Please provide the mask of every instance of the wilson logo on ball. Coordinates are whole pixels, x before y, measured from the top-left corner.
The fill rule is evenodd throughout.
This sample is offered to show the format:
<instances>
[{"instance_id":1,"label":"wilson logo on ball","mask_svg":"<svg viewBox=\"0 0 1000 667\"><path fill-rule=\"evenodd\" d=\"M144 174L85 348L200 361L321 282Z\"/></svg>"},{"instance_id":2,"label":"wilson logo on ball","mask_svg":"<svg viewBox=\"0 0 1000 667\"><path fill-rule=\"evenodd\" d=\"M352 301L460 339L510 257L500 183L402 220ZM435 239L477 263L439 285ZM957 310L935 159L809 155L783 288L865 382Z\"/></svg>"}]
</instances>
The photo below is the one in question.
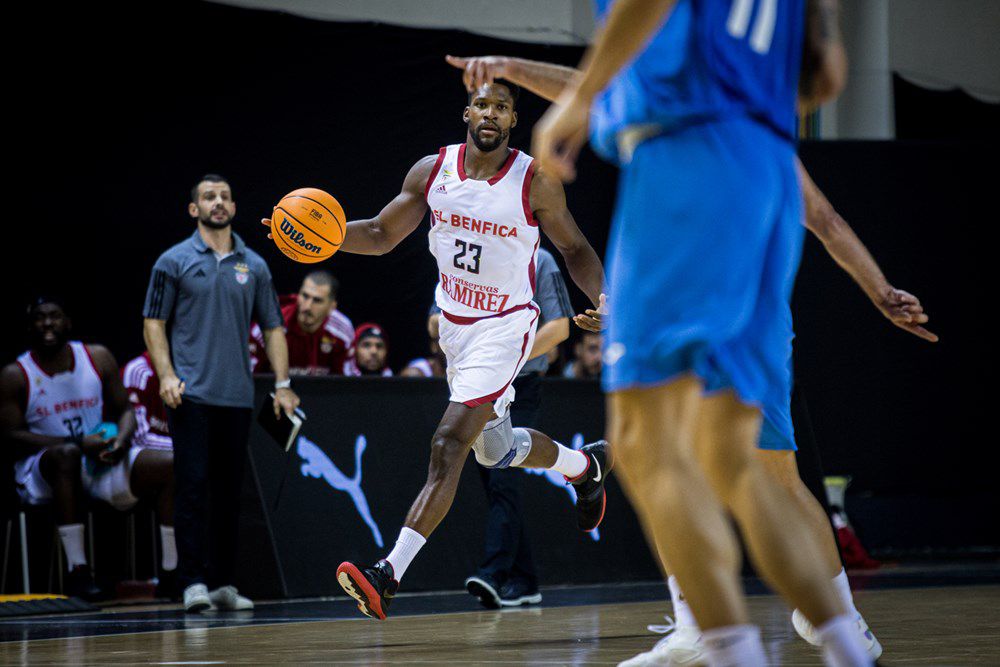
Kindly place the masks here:
<instances>
[{"instance_id":1,"label":"wilson logo on ball","mask_svg":"<svg viewBox=\"0 0 1000 667\"><path fill-rule=\"evenodd\" d=\"M306 241L304 234L296 229L287 219L283 219L280 224L280 231L287 237L288 241L300 247L304 250L319 255L322 251L322 246L316 245Z\"/></svg>"}]
</instances>

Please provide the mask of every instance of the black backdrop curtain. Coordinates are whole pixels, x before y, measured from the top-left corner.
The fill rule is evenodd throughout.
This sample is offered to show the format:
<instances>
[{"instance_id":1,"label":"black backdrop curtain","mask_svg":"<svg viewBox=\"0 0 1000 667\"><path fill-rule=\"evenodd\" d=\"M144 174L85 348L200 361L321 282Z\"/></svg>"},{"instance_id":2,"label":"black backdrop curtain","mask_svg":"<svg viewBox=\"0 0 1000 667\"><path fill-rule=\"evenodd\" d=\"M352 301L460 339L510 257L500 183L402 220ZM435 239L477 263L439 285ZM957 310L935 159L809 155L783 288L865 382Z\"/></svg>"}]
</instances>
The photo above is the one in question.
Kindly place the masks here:
<instances>
[{"instance_id":1,"label":"black backdrop curtain","mask_svg":"<svg viewBox=\"0 0 1000 667\"><path fill-rule=\"evenodd\" d=\"M1000 138L1000 104L992 103L977 99L961 89L935 90L924 87L910 81L898 74L893 74L893 83L896 135L898 139L990 141L997 142Z\"/></svg>"},{"instance_id":2,"label":"black backdrop curtain","mask_svg":"<svg viewBox=\"0 0 1000 667\"><path fill-rule=\"evenodd\" d=\"M10 361L23 347L21 308L34 291L54 291L67 297L79 337L108 345L122 362L142 350L140 310L151 264L159 253L194 229L186 211L189 187L205 172L218 171L231 179L237 203L237 231L270 262L280 291L294 291L306 269L283 258L258 224L282 194L301 186L323 187L338 196L350 217L371 217L397 193L408 167L443 144L462 141L465 95L458 74L443 62L444 54L506 53L575 64L581 50L504 42L455 31L416 30L366 24L336 24L196 2L172 2L156 16L99 5L58 10L35 57L22 56L12 77L9 129L12 142L8 233L3 243L5 280L0 309L6 320L1 356ZM974 388L992 358L974 292L992 263L978 230L989 219L985 191L977 186L972 144L806 143L801 155L817 181L882 262L891 282L921 296L943 341L934 347L889 326L813 241L809 241L795 298L798 335L796 362L830 472L855 472L857 489L952 494L988 488L981 457L985 393ZM357 323L373 319L387 328L395 367L426 351L424 320L436 275L423 234L418 232L383 259L338 255L325 264L343 281L342 308ZM578 182L568 188L569 206L598 251L603 254L615 184L614 170L585 153ZM543 103L526 93L512 144L526 148ZM581 295L572 289L576 307L584 306Z\"/></svg>"}]
</instances>

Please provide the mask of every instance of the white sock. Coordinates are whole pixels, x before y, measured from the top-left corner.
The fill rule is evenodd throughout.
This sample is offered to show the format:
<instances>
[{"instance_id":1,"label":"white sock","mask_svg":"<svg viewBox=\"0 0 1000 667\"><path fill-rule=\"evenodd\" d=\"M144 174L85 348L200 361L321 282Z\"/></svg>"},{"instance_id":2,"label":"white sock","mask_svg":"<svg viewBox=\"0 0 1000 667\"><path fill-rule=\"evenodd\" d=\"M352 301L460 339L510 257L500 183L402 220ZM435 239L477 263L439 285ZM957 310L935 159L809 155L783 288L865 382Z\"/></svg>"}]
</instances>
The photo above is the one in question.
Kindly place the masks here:
<instances>
[{"instance_id":1,"label":"white sock","mask_svg":"<svg viewBox=\"0 0 1000 667\"><path fill-rule=\"evenodd\" d=\"M66 556L68 569L71 570L78 565L86 565L87 561L84 549L84 525L80 523L57 526L60 537Z\"/></svg>"},{"instance_id":2,"label":"white sock","mask_svg":"<svg viewBox=\"0 0 1000 667\"><path fill-rule=\"evenodd\" d=\"M581 475L589 467L589 458L584 454L576 450L570 449L557 442L554 442L558 450L557 459L550 469L554 470L562 474L569 479L573 479Z\"/></svg>"},{"instance_id":3,"label":"white sock","mask_svg":"<svg viewBox=\"0 0 1000 667\"><path fill-rule=\"evenodd\" d=\"M420 549L426 542L426 538L408 527L403 527L392 550L385 559L392 565L395 578L399 581Z\"/></svg>"},{"instance_id":4,"label":"white sock","mask_svg":"<svg viewBox=\"0 0 1000 667\"><path fill-rule=\"evenodd\" d=\"M767 661L761 641L760 629L753 625L737 625L722 627L704 631L702 635L703 644L706 650L709 665L713 667L766 667Z\"/></svg>"},{"instance_id":5,"label":"white sock","mask_svg":"<svg viewBox=\"0 0 1000 667\"><path fill-rule=\"evenodd\" d=\"M849 614L853 616L858 615L854 602L849 580L844 569L842 567L839 574L833 578L834 587L841 598Z\"/></svg>"},{"instance_id":6,"label":"white sock","mask_svg":"<svg viewBox=\"0 0 1000 667\"><path fill-rule=\"evenodd\" d=\"M175 536L175 530L173 526L160 525L161 544L162 554L162 569L165 571L171 571L177 569L177 554Z\"/></svg>"},{"instance_id":7,"label":"white sock","mask_svg":"<svg viewBox=\"0 0 1000 667\"><path fill-rule=\"evenodd\" d=\"M675 577L672 574L668 579L668 585L670 592L677 628L686 627L697 629L698 625L696 620L690 607L686 601Z\"/></svg>"},{"instance_id":8,"label":"white sock","mask_svg":"<svg viewBox=\"0 0 1000 667\"><path fill-rule=\"evenodd\" d=\"M868 666L874 663L862 644L857 628L855 619L846 614L835 617L818 628L817 634L822 644L823 650L824 663L829 667L855 667Z\"/></svg>"}]
</instances>

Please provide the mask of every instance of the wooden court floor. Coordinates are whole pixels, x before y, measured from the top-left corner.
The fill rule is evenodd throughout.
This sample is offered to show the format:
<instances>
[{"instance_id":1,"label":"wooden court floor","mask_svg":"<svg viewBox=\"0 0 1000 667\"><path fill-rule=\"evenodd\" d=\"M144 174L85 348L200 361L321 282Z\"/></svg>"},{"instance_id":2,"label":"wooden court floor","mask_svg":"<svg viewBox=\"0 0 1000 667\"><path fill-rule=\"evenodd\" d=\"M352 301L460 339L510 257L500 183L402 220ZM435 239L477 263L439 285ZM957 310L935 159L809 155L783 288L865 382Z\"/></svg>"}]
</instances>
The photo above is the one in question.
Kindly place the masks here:
<instances>
[{"instance_id":1,"label":"wooden court floor","mask_svg":"<svg viewBox=\"0 0 1000 667\"><path fill-rule=\"evenodd\" d=\"M647 630L646 625L661 623L670 606L664 602L634 602L510 610L437 613L396 617L380 623L366 619L321 620L307 616L293 622L217 627L197 616L184 619L185 629L7 642L0 643L0 665L84 664L89 665L276 665L611 665L651 646L660 637ZM1000 665L1000 585L863 590L856 599L886 649L881 665ZM796 637L783 604L771 595L750 597L752 619L762 626L767 650L774 665L820 665L819 653Z\"/></svg>"}]
</instances>

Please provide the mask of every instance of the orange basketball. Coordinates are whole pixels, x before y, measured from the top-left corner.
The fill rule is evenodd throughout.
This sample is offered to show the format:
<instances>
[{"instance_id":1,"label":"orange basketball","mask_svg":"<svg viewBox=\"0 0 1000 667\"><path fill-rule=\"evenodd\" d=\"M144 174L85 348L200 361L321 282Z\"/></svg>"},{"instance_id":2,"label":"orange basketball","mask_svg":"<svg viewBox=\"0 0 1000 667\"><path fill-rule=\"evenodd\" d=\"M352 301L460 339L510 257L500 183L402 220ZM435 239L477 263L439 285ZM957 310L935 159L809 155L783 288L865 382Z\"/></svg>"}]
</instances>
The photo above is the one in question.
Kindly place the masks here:
<instances>
[{"instance_id":1,"label":"orange basketball","mask_svg":"<svg viewBox=\"0 0 1000 667\"><path fill-rule=\"evenodd\" d=\"M346 221L343 209L335 198L322 190L311 188L302 188L293 191L283 197L274 209L271 219L271 236L278 248L291 259L303 263L314 263L327 259L337 251L342 243L346 232Z\"/></svg>"}]
</instances>

